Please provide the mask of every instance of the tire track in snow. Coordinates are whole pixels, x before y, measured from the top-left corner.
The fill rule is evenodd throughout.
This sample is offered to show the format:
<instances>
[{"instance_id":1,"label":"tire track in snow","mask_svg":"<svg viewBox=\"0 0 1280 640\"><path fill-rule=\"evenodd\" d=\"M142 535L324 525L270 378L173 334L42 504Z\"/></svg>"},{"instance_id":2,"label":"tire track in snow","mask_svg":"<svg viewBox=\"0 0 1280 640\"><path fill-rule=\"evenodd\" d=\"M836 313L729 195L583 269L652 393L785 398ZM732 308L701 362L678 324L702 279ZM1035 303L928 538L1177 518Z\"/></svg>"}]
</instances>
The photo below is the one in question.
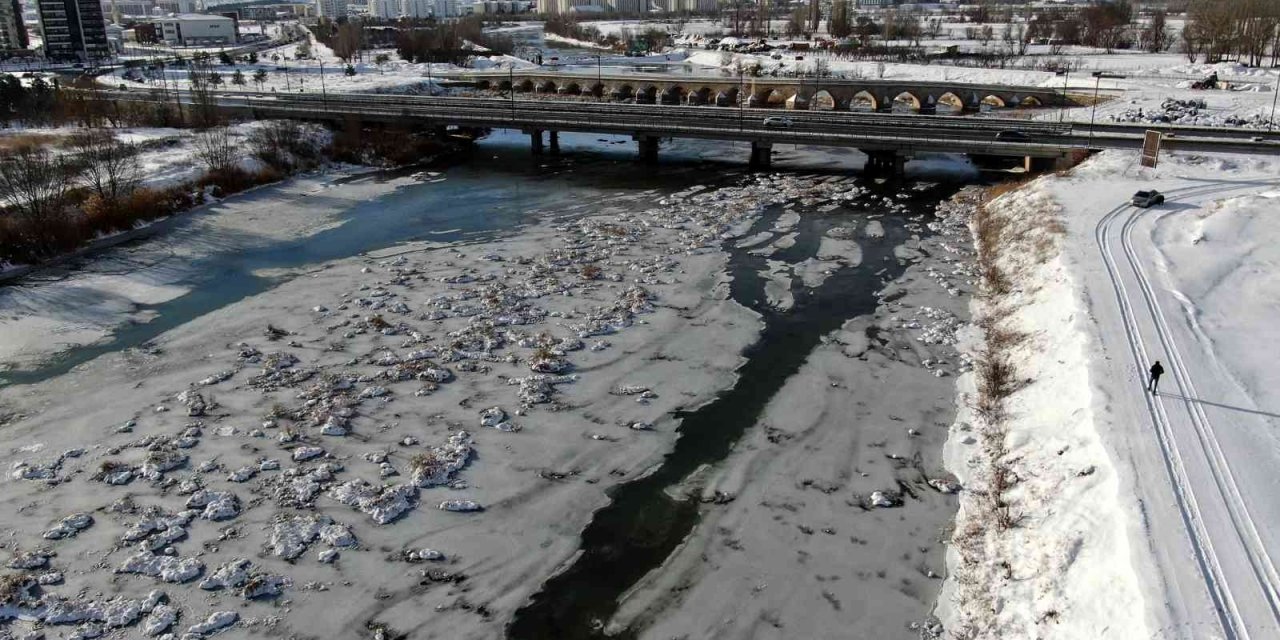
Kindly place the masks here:
<instances>
[{"instance_id":1,"label":"tire track in snow","mask_svg":"<svg viewBox=\"0 0 1280 640\"><path fill-rule=\"evenodd\" d=\"M1201 405L1186 399L1199 397L1152 287L1133 247L1131 233L1140 217L1138 208L1131 208L1131 212L1121 229L1122 249L1137 279L1145 304L1154 324L1160 343L1171 362L1175 379L1184 398L1183 403L1209 461L1214 481L1228 510L1232 526L1246 554L1252 572L1265 597L1270 612L1273 632L1280 627L1280 578L1239 489L1229 462L1221 447L1212 424ZM1193 194L1202 196L1246 187L1234 186ZM1249 637L1245 620L1240 620L1242 637Z\"/></svg>"},{"instance_id":2,"label":"tire track in snow","mask_svg":"<svg viewBox=\"0 0 1280 640\"><path fill-rule=\"evenodd\" d=\"M1143 394L1159 444L1181 517L1224 634L1231 640L1248 640L1250 634L1203 522L1203 518L1167 413L1155 395ZM1149 360L1138 324L1138 318L1130 301L1128 290L1118 270L1110 234L1114 222L1125 212L1130 212L1120 230L1122 252L1133 273L1161 345L1168 354L1174 367L1175 378L1184 396L1196 397L1182 360L1154 297L1154 293L1132 246L1129 234L1139 218L1140 210L1126 203L1108 212L1097 224L1094 235L1116 295L1131 353L1140 373ZM1244 505L1227 464L1202 408L1186 400L1190 420L1209 463L1209 469L1255 577L1265 594L1274 621L1280 621L1276 584L1280 581ZM1188 187L1169 191L1166 195L1176 195L1183 198L1208 195L1256 186L1257 183L1225 186L1219 185Z\"/></svg>"}]
</instances>

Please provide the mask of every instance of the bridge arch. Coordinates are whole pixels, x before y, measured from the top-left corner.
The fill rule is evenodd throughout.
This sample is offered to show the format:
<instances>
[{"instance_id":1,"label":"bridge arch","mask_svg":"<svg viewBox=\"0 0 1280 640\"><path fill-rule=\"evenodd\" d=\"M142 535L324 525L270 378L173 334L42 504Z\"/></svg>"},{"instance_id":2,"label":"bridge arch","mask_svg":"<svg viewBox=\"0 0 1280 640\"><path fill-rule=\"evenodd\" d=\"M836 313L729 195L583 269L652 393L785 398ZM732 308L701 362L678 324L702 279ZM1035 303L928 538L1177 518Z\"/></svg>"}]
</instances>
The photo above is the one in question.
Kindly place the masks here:
<instances>
[{"instance_id":1,"label":"bridge arch","mask_svg":"<svg viewBox=\"0 0 1280 640\"><path fill-rule=\"evenodd\" d=\"M958 114L964 111L964 104L962 99L954 93L947 92L940 95L935 104L935 112L942 115L953 114Z\"/></svg>"},{"instance_id":2,"label":"bridge arch","mask_svg":"<svg viewBox=\"0 0 1280 640\"><path fill-rule=\"evenodd\" d=\"M866 90L862 90L853 95L850 100L849 109L855 111L877 111L879 108L879 104L875 96Z\"/></svg>"},{"instance_id":3,"label":"bridge arch","mask_svg":"<svg viewBox=\"0 0 1280 640\"><path fill-rule=\"evenodd\" d=\"M523 92L529 92L533 91L534 87L533 81L529 79L525 79L516 85L516 91Z\"/></svg>"},{"instance_id":4,"label":"bridge arch","mask_svg":"<svg viewBox=\"0 0 1280 640\"><path fill-rule=\"evenodd\" d=\"M654 104L657 100L658 88L652 84L644 87L635 93L635 102L638 104Z\"/></svg>"},{"instance_id":5,"label":"bridge arch","mask_svg":"<svg viewBox=\"0 0 1280 640\"><path fill-rule=\"evenodd\" d=\"M602 84L597 82L592 84L589 86L584 85L582 89L582 95L590 95L599 98L604 96L606 92L605 86Z\"/></svg>"},{"instance_id":6,"label":"bridge arch","mask_svg":"<svg viewBox=\"0 0 1280 640\"><path fill-rule=\"evenodd\" d=\"M832 94L825 90L819 90L809 99L809 108L814 110L827 111L836 109L836 101Z\"/></svg>"},{"instance_id":7,"label":"bridge arch","mask_svg":"<svg viewBox=\"0 0 1280 640\"><path fill-rule=\"evenodd\" d=\"M557 93L558 88L555 82L551 80L545 80L537 85L537 92L545 94L552 93Z\"/></svg>"},{"instance_id":8,"label":"bridge arch","mask_svg":"<svg viewBox=\"0 0 1280 640\"><path fill-rule=\"evenodd\" d=\"M808 110L810 107L810 99L799 93L795 93L785 100L784 105L787 110Z\"/></svg>"},{"instance_id":9,"label":"bridge arch","mask_svg":"<svg viewBox=\"0 0 1280 640\"><path fill-rule=\"evenodd\" d=\"M570 82L564 85L563 85L558 88L558 93L569 95L578 95L582 92L580 86L575 82Z\"/></svg>"},{"instance_id":10,"label":"bridge arch","mask_svg":"<svg viewBox=\"0 0 1280 640\"><path fill-rule=\"evenodd\" d=\"M622 100L627 100L632 98L635 94L634 88L629 85L614 86L610 91L609 94L613 99Z\"/></svg>"},{"instance_id":11,"label":"bridge arch","mask_svg":"<svg viewBox=\"0 0 1280 640\"><path fill-rule=\"evenodd\" d=\"M733 106L737 106L738 102L738 88L731 88L724 91L721 91L716 94L714 102L716 106L726 107Z\"/></svg>"},{"instance_id":12,"label":"bridge arch","mask_svg":"<svg viewBox=\"0 0 1280 640\"><path fill-rule=\"evenodd\" d=\"M1007 106L1005 100L999 96L993 94L985 96L981 99L980 104L981 107L992 108L1004 108Z\"/></svg>"},{"instance_id":13,"label":"bridge arch","mask_svg":"<svg viewBox=\"0 0 1280 640\"><path fill-rule=\"evenodd\" d=\"M754 93L749 99L748 106L752 107L771 108L785 108L791 96L786 93L781 89L769 88L764 88Z\"/></svg>"},{"instance_id":14,"label":"bridge arch","mask_svg":"<svg viewBox=\"0 0 1280 640\"><path fill-rule=\"evenodd\" d=\"M666 105L678 105L685 101L687 90L678 85L674 85L661 92L659 99L661 104Z\"/></svg>"},{"instance_id":15,"label":"bridge arch","mask_svg":"<svg viewBox=\"0 0 1280 640\"><path fill-rule=\"evenodd\" d=\"M921 109L921 101L916 95L908 91L905 91L900 93L893 98L893 111L906 111L919 112Z\"/></svg>"},{"instance_id":16,"label":"bridge arch","mask_svg":"<svg viewBox=\"0 0 1280 640\"><path fill-rule=\"evenodd\" d=\"M486 79L481 79L476 82L476 88L483 91L485 90L489 90L492 86L491 82Z\"/></svg>"},{"instance_id":17,"label":"bridge arch","mask_svg":"<svg viewBox=\"0 0 1280 640\"><path fill-rule=\"evenodd\" d=\"M507 91L511 90L512 86L511 82L508 80L502 80L497 85L499 90L503 91Z\"/></svg>"},{"instance_id":18,"label":"bridge arch","mask_svg":"<svg viewBox=\"0 0 1280 640\"><path fill-rule=\"evenodd\" d=\"M1043 103L1038 97L1029 95L1017 101L1017 106L1020 108L1035 108L1042 107Z\"/></svg>"},{"instance_id":19,"label":"bridge arch","mask_svg":"<svg viewBox=\"0 0 1280 640\"><path fill-rule=\"evenodd\" d=\"M712 89L708 87L702 87L687 94L686 102L690 105L706 105L710 100L712 93Z\"/></svg>"}]
</instances>

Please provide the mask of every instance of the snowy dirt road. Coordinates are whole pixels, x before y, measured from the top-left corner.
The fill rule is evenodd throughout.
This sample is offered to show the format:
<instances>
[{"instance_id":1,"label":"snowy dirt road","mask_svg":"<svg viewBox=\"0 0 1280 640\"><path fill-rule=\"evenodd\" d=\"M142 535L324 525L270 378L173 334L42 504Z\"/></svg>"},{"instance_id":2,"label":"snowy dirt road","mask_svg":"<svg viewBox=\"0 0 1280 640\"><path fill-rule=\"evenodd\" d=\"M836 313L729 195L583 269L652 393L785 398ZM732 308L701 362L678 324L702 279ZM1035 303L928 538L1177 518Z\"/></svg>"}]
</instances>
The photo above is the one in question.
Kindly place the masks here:
<instances>
[{"instance_id":1,"label":"snowy dirt road","mask_svg":"<svg viewBox=\"0 0 1280 640\"><path fill-rule=\"evenodd\" d=\"M1162 219L1197 211L1213 201L1275 186L1259 180L1188 180L1184 177L1167 190L1168 203L1163 211L1144 210L1125 205L1116 206L1097 219L1093 232L1095 256L1083 269L1099 340L1102 393L1122 455L1129 458L1139 510L1133 526L1146 541L1146 555L1137 568L1160 594L1152 598L1155 638L1272 638L1280 635L1280 579L1273 558L1280 546L1280 535L1272 524L1280 521L1280 505L1272 499L1280 450L1272 433L1280 417L1259 408L1258 399L1236 381L1240 362L1220 355L1217 342L1199 326L1197 301L1184 295L1155 239ZM1144 393L1146 370L1155 359L1164 362L1167 372L1164 387L1158 394Z\"/></svg>"}]
</instances>

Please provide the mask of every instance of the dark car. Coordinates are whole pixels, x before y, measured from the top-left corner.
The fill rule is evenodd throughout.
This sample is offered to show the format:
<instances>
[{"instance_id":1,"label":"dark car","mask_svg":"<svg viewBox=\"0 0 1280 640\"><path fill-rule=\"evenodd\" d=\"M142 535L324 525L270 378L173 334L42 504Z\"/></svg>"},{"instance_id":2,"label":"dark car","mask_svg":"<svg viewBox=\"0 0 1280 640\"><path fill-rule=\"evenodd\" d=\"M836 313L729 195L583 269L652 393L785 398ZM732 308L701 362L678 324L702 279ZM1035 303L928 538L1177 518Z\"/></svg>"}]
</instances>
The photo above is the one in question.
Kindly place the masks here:
<instances>
[{"instance_id":1,"label":"dark car","mask_svg":"<svg viewBox=\"0 0 1280 640\"><path fill-rule=\"evenodd\" d=\"M1031 138L1024 132L1016 130L1003 130L998 132L995 137L996 140L1009 141L1025 141Z\"/></svg>"},{"instance_id":2,"label":"dark car","mask_svg":"<svg viewBox=\"0 0 1280 640\"><path fill-rule=\"evenodd\" d=\"M1164 203L1165 199L1164 195L1155 190L1143 190L1135 193L1131 199L1131 204L1136 207L1145 208Z\"/></svg>"}]
</instances>

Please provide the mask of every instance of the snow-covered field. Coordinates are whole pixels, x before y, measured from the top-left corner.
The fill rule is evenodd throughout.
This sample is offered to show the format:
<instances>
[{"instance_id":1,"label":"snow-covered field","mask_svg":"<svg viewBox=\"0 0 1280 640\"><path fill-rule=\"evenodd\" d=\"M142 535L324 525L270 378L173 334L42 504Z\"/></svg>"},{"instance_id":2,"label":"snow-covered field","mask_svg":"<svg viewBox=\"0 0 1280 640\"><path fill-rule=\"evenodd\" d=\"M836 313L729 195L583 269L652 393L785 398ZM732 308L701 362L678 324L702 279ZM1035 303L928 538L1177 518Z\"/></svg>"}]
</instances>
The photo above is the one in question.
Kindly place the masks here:
<instances>
[{"instance_id":1,"label":"snow-covered field","mask_svg":"<svg viewBox=\"0 0 1280 640\"><path fill-rule=\"evenodd\" d=\"M458 70L458 66L447 63L412 63L402 60L394 50L366 50L363 58L350 63L355 75L347 75L345 63L323 44L313 41L311 47L312 58L297 60L297 43L261 51L258 64L239 62L229 65L215 64L212 70L221 75L221 89L228 91L305 92L362 92L425 93L431 88L431 76ZM124 76L140 72L121 69L99 78L99 82L113 86L123 85L129 88L184 89L190 87L189 68L167 68L162 72L131 80ZM471 62L470 68L497 69L520 69L536 67L532 63L511 56L478 54ZM246 83L238 86L233 83L233 77L238 70ZM253 79L259 70L266 72L266 80L260 84ZM379 55L387 55L387 61L382 63L376 61Z\"/></svg>"}]
</instances>

